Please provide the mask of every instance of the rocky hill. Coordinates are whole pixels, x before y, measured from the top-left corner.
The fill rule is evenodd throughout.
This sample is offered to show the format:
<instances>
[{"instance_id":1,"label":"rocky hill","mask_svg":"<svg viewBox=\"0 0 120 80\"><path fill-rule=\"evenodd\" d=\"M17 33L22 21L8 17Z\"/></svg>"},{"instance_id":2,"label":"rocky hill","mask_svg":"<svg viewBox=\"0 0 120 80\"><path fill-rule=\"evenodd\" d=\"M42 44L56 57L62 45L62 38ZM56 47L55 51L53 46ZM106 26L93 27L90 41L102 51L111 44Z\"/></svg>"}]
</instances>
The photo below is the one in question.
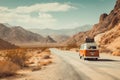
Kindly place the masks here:
<instances>
[{"instance_id":1,"label":"rocky hill","mask_svg":"<svg viewBox=\"0 0 120 80\"><path fill-rule=\"evenodd\" d=\"M19 26L9 27L6 26L8 25L0 23L0 38L6 41L13 43L24 43L37 42L46 43L47 39L42 36L39 34L34 33L26 30ZM49 40L48 40L49 42L51 41Z\"/></svg>"},{"instance_id":2,"label":"rocky hill","mask_svg":"<svg viewBox=\"0 0 120 80\"><path fill-rule=\"evenodd\" d=\"M0 40L0 49L13 49L18 48L18 47L8 42L1 39Z\"/></svg>"},{"instance_id":3,"label":"rocky hill","mask_svg":"<svg viewBox=\"0 0 120 80\"><path fill-rule=\"evenodd\" d=\"M100 34L95 37L97 43L100 47L101 50L104 51L110 52L114 54L112 55L119 55L120 57L120 23L113 28L112 29Z\"/></svg>"},{"instance_id":4,"label":"rocky hill","mask_svg":"<svg viewBox=\"0 0 120 80\"><path fill-rule=\"evenodd\" d=\"M69 45L74 45L72 44L76 45L74 44L79 45L84 42L84 40L86 36L94 38L96 35L103 33L109 30L110 30L116 26L114 25L117 25L120 21L120 14L119 16L120 12L120 0L117 0L116 4L114 8L110 13L111 14L107 14L105 13L100 16L99 23L95 24L92 29L84 32L79 32L79 33L75 35L66 42L68 46Z\"/></svg>"},{"instance_id":5,"label":"rocky hill","mask_svg":"<svg viewBox=\"0 0 120 80\"><path fill-rule=\"evenodd\" d=\"M56 43L56 42L51 36L47 36L46 38L46 42L49 43Z\"/></svg>"},{"instance_id":6,"label":"rocky hill","mask_svg":"<svg viewBox=\"0 0 120 80\"><path fill-rule=\"evenodd\" d=\"M55 34L57 35L49 35L58 43L60 43L65 41L69 39L70 37L66 35L59 35Z\"/></svg>"}]
</instances>

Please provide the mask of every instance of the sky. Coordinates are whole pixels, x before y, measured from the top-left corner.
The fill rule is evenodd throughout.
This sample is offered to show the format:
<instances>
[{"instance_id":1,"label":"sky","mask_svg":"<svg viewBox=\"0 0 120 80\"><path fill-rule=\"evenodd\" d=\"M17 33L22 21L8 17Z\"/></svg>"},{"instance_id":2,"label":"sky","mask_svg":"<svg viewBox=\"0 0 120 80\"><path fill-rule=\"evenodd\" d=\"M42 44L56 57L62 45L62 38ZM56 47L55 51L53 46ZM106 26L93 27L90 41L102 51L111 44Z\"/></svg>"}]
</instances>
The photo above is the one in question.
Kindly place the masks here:
<instances>
[{"instance_id":1,"label":"sky","mask_svg":"<svg viewBox=\"0 0 120 80\"><path fill-rule=\"evenodd\" d=\"M99 16L103 13L107 13L109 14L112 9L113 9L116 2L116 0L0 0L0 23L7 23L14 26L14 25L18 26L22 26L24 28L28 29L32 28L35 29L42 29L47 28L54 29L58 29L73 28L88 24L92 25L98 23L99 21Z\"/></svg>"}]
</instances>

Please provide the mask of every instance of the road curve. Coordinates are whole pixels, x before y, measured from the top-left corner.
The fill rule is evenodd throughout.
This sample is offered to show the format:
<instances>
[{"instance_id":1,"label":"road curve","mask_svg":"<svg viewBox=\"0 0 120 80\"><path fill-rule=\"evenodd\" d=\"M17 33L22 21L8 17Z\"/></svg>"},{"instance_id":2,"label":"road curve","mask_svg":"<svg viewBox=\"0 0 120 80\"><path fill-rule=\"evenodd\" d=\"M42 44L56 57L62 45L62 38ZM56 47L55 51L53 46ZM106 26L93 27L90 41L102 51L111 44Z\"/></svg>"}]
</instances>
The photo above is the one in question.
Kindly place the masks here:
<instances>
[{"instance_id":1,"label":"road curve","mask_svg":"<svg viewBox=\"0 0 120 80\"><path fill-rule=\"evenodd\" d=\"M69 71L68 72L68 74L64 74L62 75L66 76L65 75L68 77L69 75L69 79L67 80L120 80L120 57L111 56L107 54L100 54L100 59L96 61L85 61L80 59L78 53L76 52L67 51L63 51L58 49L53 48L49 50L52 51L50 52L56 55L66 64ZM66 80L66 78L65 76L64 79L65 80ZM68 69L64 70L65 71L67 71L67 70ZM72 72L72 76L70 75ZM69 69L70 68L72 69Z\"/></svg>"}]
</instances>

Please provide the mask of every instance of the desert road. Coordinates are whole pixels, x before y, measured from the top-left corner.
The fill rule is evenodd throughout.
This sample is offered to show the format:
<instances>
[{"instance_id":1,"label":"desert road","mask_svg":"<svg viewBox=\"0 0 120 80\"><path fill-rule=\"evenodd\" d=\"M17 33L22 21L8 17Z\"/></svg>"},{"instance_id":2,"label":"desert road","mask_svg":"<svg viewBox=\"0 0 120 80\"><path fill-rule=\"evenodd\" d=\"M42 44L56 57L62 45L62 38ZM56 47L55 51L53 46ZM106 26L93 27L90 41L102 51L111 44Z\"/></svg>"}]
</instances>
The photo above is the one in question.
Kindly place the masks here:
<instances>
[{"instance_id":1,"label":"desert road","mask_svg":"<svg viewBox=\"0 0 120 80\"><path fill-rule=\"evenodd\" d=\"M87 60L85 61L80 59L78 54L77 52L65 51L64 51L57 49L52 48L51 50L50 48L51 53L52 53L58 57L59 57L62 62L62 65L61 63L60 67L64 67L62 71L62 68L59 73L59 74L61 77L62 78L58 80L120 80L120 57L113 56L106 54L100 54L100 56L99 60L95 61L87 61Z\"/></svg>"}]
</instances>

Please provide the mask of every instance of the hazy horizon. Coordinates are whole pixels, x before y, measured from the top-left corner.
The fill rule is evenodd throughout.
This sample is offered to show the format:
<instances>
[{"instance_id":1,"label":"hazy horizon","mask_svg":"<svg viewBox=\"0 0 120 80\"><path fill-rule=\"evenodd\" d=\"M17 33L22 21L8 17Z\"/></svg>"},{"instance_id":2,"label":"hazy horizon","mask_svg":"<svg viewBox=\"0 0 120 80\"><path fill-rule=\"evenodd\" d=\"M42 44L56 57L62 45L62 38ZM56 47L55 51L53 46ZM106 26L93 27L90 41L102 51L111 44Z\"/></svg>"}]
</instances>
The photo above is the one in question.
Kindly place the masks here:
<instances>
[{"instance_id":1,"label":"hazy horizon","mask_svg":"<svg viewBox=\"0 0 120 80\"><path fill-rule=\"evenodd\" d=\"M0 0L0 23L8 23L11 25L17 25L22 26L22 27L27 29L32 28L42 29L45 28L54 29L73 28L84 25L88 24L92 25L97 23L99 20L99 16L103 13L109 13L113 8L115 4L116 0L91 0L93 1L87 0L67 0L47 0L42 1L40 0L18 0Z\"/></svg>"}]
</instances>

